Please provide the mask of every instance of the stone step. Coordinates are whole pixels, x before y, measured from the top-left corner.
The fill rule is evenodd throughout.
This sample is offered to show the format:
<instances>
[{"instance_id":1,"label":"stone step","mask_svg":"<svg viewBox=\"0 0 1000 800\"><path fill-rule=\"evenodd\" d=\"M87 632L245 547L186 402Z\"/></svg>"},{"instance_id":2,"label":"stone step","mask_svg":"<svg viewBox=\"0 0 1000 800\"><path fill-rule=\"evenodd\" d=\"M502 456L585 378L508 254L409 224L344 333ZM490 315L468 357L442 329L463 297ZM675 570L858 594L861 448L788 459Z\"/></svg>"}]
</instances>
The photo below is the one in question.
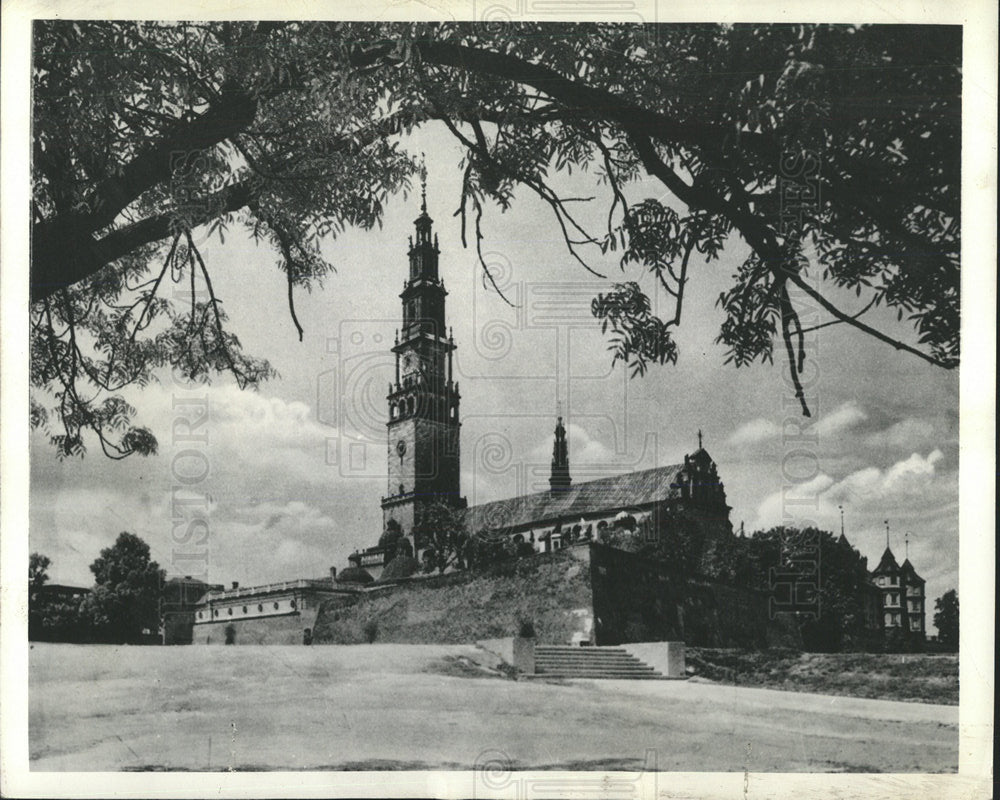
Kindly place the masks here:
<instances>
[{"instance_id":1,"label":"stone step","mask_svg":"<svg viewBox=\"0 0 1000 800\"><path fill-rule=\"evenodd\" d=\"M606 648L551 645L538 645L535 650L535 677L562 678L609 679L633 679L637 680L666 679L660 672L636 658L623 648Z\"/></svg>"},{"instance_id":2,"label":"stone step","mask_svg":"<svg viewBox=\"0 0 1000 800\"><path fill-rule=\"evenodd\" d=\"M557 671L555 672L537 672L533 675L525 676L531 678L593 679L624 680L668 680L659 673L612 672L600 671L589 672L575 671Z\"/></svg>"},{"instance_id":3,"label":"stone step","mask_svg":"<svg viewBox=\"0 0 1000 800\"><path fill-rule=\"evenodd\" d=\"M588 656L581 653L535 653L535 659L550 659L554 661L585 661L589 662L608 661L626 661L631 662L632 658L628 656Z\"/></svg>"},{"instance_id":4,"label":"stone step","mask_svg":"<svg viewBox=\"0 0 1000 800\"><path fill-rule=\"evenodd\" d=\"M535 669L622 669L626 670L633 669L643 671L654 669L646 664L636 664L632 663L624 664L589 664L583 661L539 661L535 660Z\"/></svg>"}]
</instances>

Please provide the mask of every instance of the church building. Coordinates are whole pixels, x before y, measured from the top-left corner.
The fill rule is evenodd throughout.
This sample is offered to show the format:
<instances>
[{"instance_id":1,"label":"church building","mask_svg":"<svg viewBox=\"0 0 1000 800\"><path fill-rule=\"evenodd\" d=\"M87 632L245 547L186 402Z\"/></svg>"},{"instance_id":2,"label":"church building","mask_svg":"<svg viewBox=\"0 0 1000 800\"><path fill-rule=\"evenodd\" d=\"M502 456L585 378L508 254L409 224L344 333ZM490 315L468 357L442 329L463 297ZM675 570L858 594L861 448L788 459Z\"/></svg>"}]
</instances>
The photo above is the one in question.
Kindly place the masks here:
<instances>
[{"instance_id":1,"label":"church building","mask_svg":"<svg viewBox=\"0 0 1000 800\"><path fill-rule=\"evenodd\" d=\"M474 580L474 569L400 580L389 563L398 555L411 555L435 572L431 539L421 525L426 512L442 504L452 510L485 556L550 552L576 544L558 558L530 559L541 569L565 560L593 565L587 572L590 597L587 630L573 630L573 641L620 643L631 635L666 641L673 636L710 646L771 646L773 636L784 636L763 591L711 584L695 576L667 575L672 566L644 558L616 544L618 533L631 542L677 536L693 559L708 562L715 546L733 534L725 488L698 431L697 448L673 464L577 483L573 481L566 425L559 415L554 428L548 490L469 506L460 489L460 393L452 365L457 344L446 324L446 289L439 273L439 248L424 197L408 250L408 274L401 293L402 323L392 347L396 371L388 388L386 432L387 484L381 503L383 518L381 544L349 555L350 567L339 573L331 567L329 576L249 587L210 587L196 604L184 607L185 635L175 640L208 643L310 642L317 628L329 642L334 627L349 641L358 641L369 596L373 604L390 592L429 591L450 581ZM907 559L900 567L887 544L886 552L861 592L866 626L875 634L902 633L907 643L920 644L925 636L924 583ZM536 609L540 619L550 612L550 636L568 636L565 621L581 611L580 607L547 609L547 598ZM394 610L386 627L430 624ZM461 616L467 597L448 611L450 617ZM840 546L852 549L841 524Z\"/></svg>"},{"instance_id":2,"label":"church building","mask_svg":"<svg viewBox=\"0 0 1000 800\"><path fill-rule=\"evenodd\" d=\"M663 514L682 514L698 523L707 541L732 533L725 493L714 462L701 444L679 463L577 484L572 483L566 430L560 416L555 427L549 491L468 507L460 486L460 392L453 374L454 338L446 327L444 283L439 274L439 247L426 206L426 192L408 249L409 273L402 292L402 325L392 350L395 356L395 380L388 388L387 457L387 491L382 500L383 530L399 530L409 542L408 550L419 558L423 544L416 535L423 507L439 502L463 512L468 533L532 543L537 551L552 550L577 539L594 538L604 529L626 519L628 527L655 532ZM348 561L378 577L388 553L379 546L352 554Z\"/></svg>"}]
</instances>

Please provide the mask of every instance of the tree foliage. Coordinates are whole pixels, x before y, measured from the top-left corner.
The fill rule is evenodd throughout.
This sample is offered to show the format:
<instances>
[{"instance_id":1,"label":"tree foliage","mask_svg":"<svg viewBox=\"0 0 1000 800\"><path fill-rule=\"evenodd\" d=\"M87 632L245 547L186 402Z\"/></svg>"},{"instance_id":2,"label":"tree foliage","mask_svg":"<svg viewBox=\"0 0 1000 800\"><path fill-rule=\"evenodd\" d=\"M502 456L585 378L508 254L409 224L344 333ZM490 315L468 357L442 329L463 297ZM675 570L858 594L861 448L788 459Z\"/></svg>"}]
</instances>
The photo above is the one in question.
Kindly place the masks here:
<instances>
[{"instance_id":1,"label":"tree foliage","mask_svg":"<svg viewBox=\"0 0 1000 800\"><path fill-rule=\"evenodd\" d=\"M95 588L84 600L83 609L102 639L118 643L137 643L141 641L144 629L155 634L159 627L161 590L166 572L151 560L149 547L140 537L128 532L121 532L112 547L103 549L90 568L95 577Z\"/></svg>"},{"instance_id":2,"label":"tree foliage","mask_svg":"<svg viewBox=\"0 0 1000 800\"><path fill-rule=\"evenodd\" d=\"M32 552L29 557L29 590L35 590L41 587L48 581L49 577L47 571L51 564L51 560L46 556L36 552Z\"/></svg>"},{"instance_id":3,"label":"tree foliage","mask_svg":"<svg viewBox=\"0 0 1000 800\"><path fill-rule=\"evenodd\" d=\"M88 429L112 458L156 451L156 440L118 393L128 385L145 385L167 366L196 381L226 372L242 386L255 386L275 373L267 362L245 354L230 331L200 247L205 238L240 228L271 247L275 267L286 277L288 307L296 326L294 291L319 286L331 270L318 245L348 226L371 228L380 221L388 196L408 188L419 163L403 146L412 128L434 122L462 144L462 187L457 202L464 240L482 257L482 215L527 193L547 203L571 258L590 270L588 253L620 253L623 279L594 300L593 312L609 335L611 351L636 374L679 357L673 334L697 260L713 261L734 237L742 238L751 251L717 301L726 315L718 337L735 367L770 359L780 341L795 385L804 362L803 303L823 309L829 324L841 323L941 367L955 367L959 357L959 295L961 31L956 26L708 25L381 23L43 21L36 24L33 56L32 425L46 429L59 456L83 454ZM551 174L591 170L606 187L607 230L588 231L551 184ZM915 346L866 322L865 313L882 306L914 323ZM626 185L646 175L660 181L674 199L628 203ZM646 271L668 300L668 313L658 317L637 279ZM831 286L857 293L857 310L831 301Z\"/></svg>"},{"instance_id":4,"label":"tree foliage","mask_svg":"<svg viewBox=\"0 0 1000 800\"><path fill-rule=\"evenodd\" d=\"M421 555L425 572L431 572L436 569L441 573L450 567L461 569L466 566L465 551L469 538L464 518L464 512L440 501L435 501L419 507L414 528L415 549Z\"/></svg>"},{"instance_id":5,"label":"tree foliage","mask_svg":"<svg viewBox=\"0 0 1000 800\"><path fill-rule=\"evenodd\" d=\"M959 600L956 590L952 589L946 592L940 597L936 599L935 604L934 624L938 630L938 640L946 648L957 651L959 646Z\"/></svg>"}]
</instances>

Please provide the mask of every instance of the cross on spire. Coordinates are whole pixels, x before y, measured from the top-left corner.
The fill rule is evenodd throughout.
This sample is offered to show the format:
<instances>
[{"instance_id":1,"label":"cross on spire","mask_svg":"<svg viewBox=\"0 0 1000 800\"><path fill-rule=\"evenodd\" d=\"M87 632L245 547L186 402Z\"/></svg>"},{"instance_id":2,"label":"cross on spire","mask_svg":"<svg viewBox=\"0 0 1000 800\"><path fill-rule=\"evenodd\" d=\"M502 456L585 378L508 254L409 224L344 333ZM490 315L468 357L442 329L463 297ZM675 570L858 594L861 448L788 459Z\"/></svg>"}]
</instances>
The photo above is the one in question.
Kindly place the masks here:
<instances>
[{"instance_id":1,"label":"cross on spire","mask_svg":"<svg viewBox=\"0 0 1000 800\"><path fill-rule=\"evenodd\" d=\"M425 154L421 152L421 163L420 167L421 183L421 194L422 198L421 209L422 213L426 213L427 209L426 200L427 174L425 159Z\"/></svg>"},{"instance_id":2,"label":"cross on spire","mask_svg":"<svg viewBox=\"0 0 1000 800\"><path fill-rule=\"evenodd\" d=\"M703 438L701 429L699 427L698 434L698 448L702 450L702 440Z\"/></svg>"},{"instance_id":3,"label":"cross on spire","mask_svg":"<svg viewBox=\"0 0 1000 800\"><path fill-rule=\"evenodd\" d=\"M888 520L884 520L885 527L886 531L886 548L889 549L890 547L890 533L889 522Z\"/></svg>"},{"instance_id":4,"label":"cross on spire","mask_svg":"<svg viewBox=\"0 0 1000 800\"><path fill-rule=\"evenodd\" d=\"M908 560L909 533L908 531L905 535L904 539L905 545L905 556Z\"/></svg>"}]
</instances>

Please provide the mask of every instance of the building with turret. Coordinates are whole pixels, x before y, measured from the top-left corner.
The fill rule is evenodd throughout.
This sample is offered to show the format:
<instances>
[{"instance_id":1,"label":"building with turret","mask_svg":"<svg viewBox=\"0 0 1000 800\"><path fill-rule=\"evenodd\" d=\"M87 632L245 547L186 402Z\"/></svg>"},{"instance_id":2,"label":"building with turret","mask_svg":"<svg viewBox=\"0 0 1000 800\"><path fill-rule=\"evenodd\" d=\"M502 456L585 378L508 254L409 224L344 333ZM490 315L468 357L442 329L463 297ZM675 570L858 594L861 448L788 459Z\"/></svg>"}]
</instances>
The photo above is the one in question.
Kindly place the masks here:
<instances>
[{"instance_id":1,"label":"building with turret","mask_svg":"<svg viewBox=\"0 0 1000 800\"><path fill-rule=\"evenodd\" d=\"M887 535L887 545L878 565L871 573L872 581L880 593L882 621L887 640L897 636L900 640L920 645L926 638L924 581L917 573L907 556L902 565L898 563L889 545Z\"/></svg>"}]
</instances>

